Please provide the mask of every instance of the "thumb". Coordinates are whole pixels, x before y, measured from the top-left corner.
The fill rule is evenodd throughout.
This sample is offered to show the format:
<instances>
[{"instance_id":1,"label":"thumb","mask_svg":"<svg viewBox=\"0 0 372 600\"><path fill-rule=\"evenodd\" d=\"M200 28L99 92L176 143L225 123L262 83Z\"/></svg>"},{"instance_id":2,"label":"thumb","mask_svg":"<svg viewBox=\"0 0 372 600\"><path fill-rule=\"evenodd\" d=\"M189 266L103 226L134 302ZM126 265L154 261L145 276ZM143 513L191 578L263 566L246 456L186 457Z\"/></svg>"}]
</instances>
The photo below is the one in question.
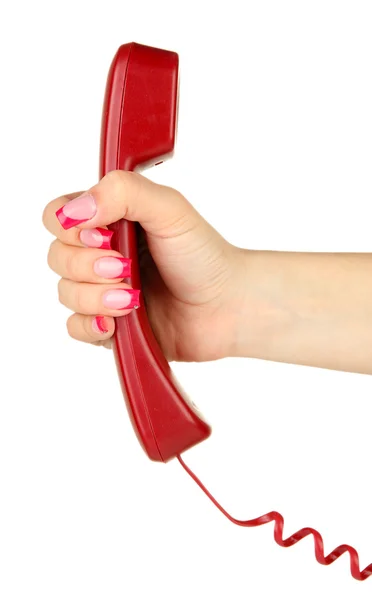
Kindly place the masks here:
<instances>
[{"instance_id":1,"label":"thumb","mask_svg":"<svg viewBox=\"0 0 372 600\"><path fill-rule=\"evenodd\" d=\"M65 230L75 226L82 229L106 226L117 221L122 218L132 221L138 221L148 234L170 237L180 235L193 228L202 221L207 224L187 200L178 192L171 188L157 184L137 173L121 171L111 171L101 179L99 183L61 207L55 214Z\"/></svg>"}]
</instances>

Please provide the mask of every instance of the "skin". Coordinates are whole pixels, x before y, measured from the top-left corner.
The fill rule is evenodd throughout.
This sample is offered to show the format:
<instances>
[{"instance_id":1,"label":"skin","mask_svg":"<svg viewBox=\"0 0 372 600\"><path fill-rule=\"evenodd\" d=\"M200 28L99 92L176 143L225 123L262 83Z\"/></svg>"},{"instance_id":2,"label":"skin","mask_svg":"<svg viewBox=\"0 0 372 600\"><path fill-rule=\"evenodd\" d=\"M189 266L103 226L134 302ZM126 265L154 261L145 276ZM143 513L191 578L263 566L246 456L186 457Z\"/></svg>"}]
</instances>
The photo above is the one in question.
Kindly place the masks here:
<instances>
[{"instance_id":1,"label":"skin","mask_svg":"<svg viewBox=\"0 0 372 600\"><path fill-rule=\"evenodd\" d=\"M58 285L60 302L73 311L67 322L68 332L73 339L110 347L115 325L113 317L128 314L129 310L113 310L102 307L102 295L107 289L128 288L122 279L103 279L95 274L93 266L97 259L104 256L122 256L116 251L85 247L79 240L80 230L106 226L122 218L140 222L144 232L140 245L142 290L152 328L168 361L208 361L228 357L251 357L274 361L370 374L372 370L372 254L345 254L270 252L246 250L233 246L211 227L182 195L174 189L156 184L139 174L113 170L89 190L96 202L97 212L92 219L68 230L63 229L54 213L81 192L55 199L47 205L43 213L43 224L55 238L48 251L48 264L61 278ZM103 315L109 332L96 333L91 325L95 315Z\"/></svg>"}]
</instances>

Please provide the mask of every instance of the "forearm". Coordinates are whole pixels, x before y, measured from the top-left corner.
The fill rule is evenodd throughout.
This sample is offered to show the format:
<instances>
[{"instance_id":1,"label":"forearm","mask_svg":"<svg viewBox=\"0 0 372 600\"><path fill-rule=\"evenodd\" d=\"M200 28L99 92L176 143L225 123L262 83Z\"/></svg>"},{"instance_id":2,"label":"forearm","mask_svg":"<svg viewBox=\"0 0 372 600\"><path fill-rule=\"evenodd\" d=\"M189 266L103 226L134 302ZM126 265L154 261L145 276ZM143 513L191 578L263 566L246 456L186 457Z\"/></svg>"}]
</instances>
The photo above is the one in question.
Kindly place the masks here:
<instances>
[{"instance_id":1,"label":"forearm","mask_svg":"<svg viewBox=\"0 0 372 600\"><path fill-rule=\"evenodd\" d=\"M235 356L246 356L281 362L363 373L372 373L372 254L340 254L245 251L240 254L243 265L244 290L240 298L239 307L235 308L237 319L234 344L231 354Z\"/></svg>"}]
</instances>

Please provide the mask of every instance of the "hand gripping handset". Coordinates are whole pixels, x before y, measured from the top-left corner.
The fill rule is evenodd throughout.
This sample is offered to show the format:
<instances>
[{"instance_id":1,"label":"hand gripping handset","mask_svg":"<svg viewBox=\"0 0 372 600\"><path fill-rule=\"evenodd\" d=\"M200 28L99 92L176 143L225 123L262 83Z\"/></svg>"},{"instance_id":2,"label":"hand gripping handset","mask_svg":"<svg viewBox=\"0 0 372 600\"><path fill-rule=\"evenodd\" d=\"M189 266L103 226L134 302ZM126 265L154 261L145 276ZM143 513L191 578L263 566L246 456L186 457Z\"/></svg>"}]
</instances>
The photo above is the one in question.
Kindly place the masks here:
<instances>
[{"instance_id":1,"label":"hand gripping handset","mask_svg":"<svg viewBox=\"0 0 372 600\"><path fill-rule=\"evenodd\" d=\"M290 547L309 535L313 536L316 559L320 564L329 565L345 553L349 553L351 574L356 580L363 581L372 575L372 563L360 571L358 554L354 548L345 544L339 546L325 557L322 537L316 529L306 527L283 540L284 519L280 513L272 511L252 520L238 520L231 516L215 499L184 462L180 454L208 437L212 431L193 403L189 401L176 382L154 336L147 318L143 301L141 307L126 316L117 318L114 339L114 352L123 391L131 419L139 440L150 459L165 462L176 457L186 471L220 511L235 524L245 527L254 527L274 521L274 539L280 546ZM178 80L178 57L176 53L132 43L120 47L112 63L108 76L102 122L100 168L101 178L110 171L120 169L129 171L161 162L172 154L175 142ZM113 248L132 260L132 271L131 282L134 288L141 289L136 236L136 224L122 219L109 227L114 233L111 242Z\"/></svg>"},{"instance_id":2,"label":"hand gripping handset","mask_svg":"<svg viewBox=\"0 0 372 600\"><path fill-rule=\"evenodd\" d=\"M159 163L172 155L176 136L179 61L176 53L135 43L130 43L120 47L112 62L107 81L102 120L100 162L100 178L112 170L124 170L129 171ZM115 319L114 352L121 385L133 426L139 440L150 459L165 462L210 436L211 429L196 407L181 390L155 338L148 320L143 301L140 307L129 314ZM122 219L108 227L114 232L111 242L113 248L132 260L131 286L140 290L140 275L137 246L136 224Z\"/></svg>"}]
</instances>

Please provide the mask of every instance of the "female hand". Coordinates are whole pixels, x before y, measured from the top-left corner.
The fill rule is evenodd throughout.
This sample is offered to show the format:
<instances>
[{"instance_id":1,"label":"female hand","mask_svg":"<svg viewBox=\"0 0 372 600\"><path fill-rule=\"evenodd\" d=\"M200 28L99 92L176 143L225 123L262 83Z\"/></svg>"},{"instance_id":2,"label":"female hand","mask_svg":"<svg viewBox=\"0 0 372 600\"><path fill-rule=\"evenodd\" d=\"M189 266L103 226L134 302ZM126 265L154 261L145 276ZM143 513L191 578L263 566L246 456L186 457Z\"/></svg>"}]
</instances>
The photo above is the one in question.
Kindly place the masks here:
<instances>
[{"instance_id":1,"label":"female hand","mask_svg":"<svg viewBox=\"0 0 372 600\"><path fill-rule=\"evenodd\" d=\"M239 282L242 278L242 252L223 239L200 215L182 195L173 189L156 184L134 172L112 171L86 192L63 196L49 203L43 212L43 224L56 238L51 244L48 255L48 263L51 269L61 276L58 287L60 302L73 311L67 322L68 333L74 338L85 342L109 344L115 328L114 317L128 314L139 301L145 303L153 331L167 359L182 361L206 361L232 355L240 290ZM141 276L143 289L140 294L122 281L130 274L130 261L110 248L111 233L105 227L121 218L139 222L144 230L141 255Z\"/></svg>"}]
</instances>

